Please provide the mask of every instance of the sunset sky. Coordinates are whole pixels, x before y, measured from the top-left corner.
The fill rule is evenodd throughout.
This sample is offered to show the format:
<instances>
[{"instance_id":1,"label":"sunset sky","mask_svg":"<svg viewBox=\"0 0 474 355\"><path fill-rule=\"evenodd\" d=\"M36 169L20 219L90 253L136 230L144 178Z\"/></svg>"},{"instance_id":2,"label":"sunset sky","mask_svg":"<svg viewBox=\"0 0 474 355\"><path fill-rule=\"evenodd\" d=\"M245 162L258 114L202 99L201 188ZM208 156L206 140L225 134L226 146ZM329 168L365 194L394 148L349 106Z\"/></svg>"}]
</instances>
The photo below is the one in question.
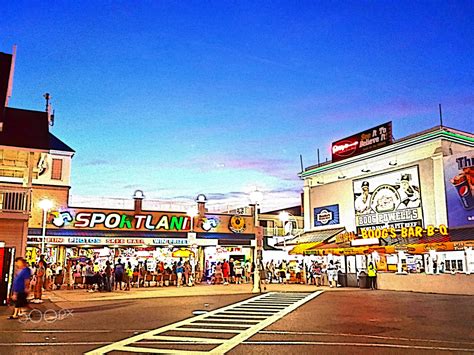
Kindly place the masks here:
<instances>
[{"instance_id":1,"label":"sunset sky","mask_svg":"<svg viewBox=\"0 0 474 355\"><path fill-rule=\"evenodd\" d=\"M396 138L438 125L438 102L443 105L445 125L471 132L474 113L474 2L470 1L179 1L114 1L46 2L12 1L2 7L0 22L0 51L10 53L14 43L18 46L13 91L9 106L40 110L44 108L43 92L51 93L57 120L52 132L77 151L73 160L72 195L130 197L136 188L142 188L148 198L189 198L203 192L212 200L245 199L246 194L255 185L265 192L264 207L286 207L298 201L302 184L297 175L300 170L300 153L306 166L316 163L316 149L320 148L322 160L330 156L330 142L391 120Z\"/></svg>"}]
</instances>

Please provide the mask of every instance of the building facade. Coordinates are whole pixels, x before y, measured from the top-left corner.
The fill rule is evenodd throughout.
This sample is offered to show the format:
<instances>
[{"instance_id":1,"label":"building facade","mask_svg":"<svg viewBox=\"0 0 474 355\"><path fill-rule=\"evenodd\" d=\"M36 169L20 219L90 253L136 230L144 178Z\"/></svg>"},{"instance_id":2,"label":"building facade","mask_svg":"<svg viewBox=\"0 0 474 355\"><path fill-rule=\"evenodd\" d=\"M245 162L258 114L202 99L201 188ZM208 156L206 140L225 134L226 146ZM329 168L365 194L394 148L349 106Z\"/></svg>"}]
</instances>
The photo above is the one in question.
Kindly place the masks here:
<instances>
[{"instance_id":1,"label":"building facade","mask_svg":"<svg viewBox=\"0 0 474 355\"><path fill-rule=\"evenodd\" d=\"M375 246L395 245L393 252L399 259L388 259L388 263L400 264L392 268L399 271L401 260L412 260L409 256L412 245L417 245L417 253L426 255L422 261L424 266L443 263L444 269L453 268L474 273L474 261L470 256L474 230L474 176L473 172L474 134L440 126L393 141L391 134L391 123L387 123L334 143L332 147L333 159L329 162L306 168L300 175L304 182L304 224L306 235L328 233L325 240L335 242L337 235L344 234L346 238L340 237L341 247L366 246L368 242L353 242L352 239L372 239ZM360 251L360 255L371 251L369 247ZM450 259L456 259L452 264Z\"/></svg>"}]
</instances>

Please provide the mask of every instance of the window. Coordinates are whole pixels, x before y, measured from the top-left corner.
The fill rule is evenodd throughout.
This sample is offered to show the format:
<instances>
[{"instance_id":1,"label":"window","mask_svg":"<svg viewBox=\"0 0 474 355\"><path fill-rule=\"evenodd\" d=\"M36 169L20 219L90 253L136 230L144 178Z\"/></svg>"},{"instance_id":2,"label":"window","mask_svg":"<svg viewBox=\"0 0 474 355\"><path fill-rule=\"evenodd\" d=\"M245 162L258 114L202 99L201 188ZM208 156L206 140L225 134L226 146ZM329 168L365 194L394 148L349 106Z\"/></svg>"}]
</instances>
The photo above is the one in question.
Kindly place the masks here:
<instances>
[{"instance_id":1,"label":"window","mask_svg":"<svg viewBox=\"0 0 474 355\"><path fill-rule=\"evenodd\" d=\"M56 180L61 180L62 178L62 160L60 159L53 159L52 162L51 179Z\"/></svg>"}]
</instances>

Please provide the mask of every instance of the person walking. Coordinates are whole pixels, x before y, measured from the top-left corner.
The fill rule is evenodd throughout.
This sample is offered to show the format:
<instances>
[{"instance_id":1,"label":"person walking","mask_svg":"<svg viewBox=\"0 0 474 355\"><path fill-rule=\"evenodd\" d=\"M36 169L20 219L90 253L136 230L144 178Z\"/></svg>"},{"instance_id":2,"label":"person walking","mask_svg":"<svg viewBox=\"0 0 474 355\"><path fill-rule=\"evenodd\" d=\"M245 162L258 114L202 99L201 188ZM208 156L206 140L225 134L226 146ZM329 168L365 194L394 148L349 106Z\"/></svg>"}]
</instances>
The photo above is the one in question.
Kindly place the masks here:
<instances>
[{"instance_id":1,"label":"person walking","mask_svg":"<svg viewBox=\"0 0 474 355\"><path fill-rule=\"evenodd\" d=\"M229 283L230 266L226 259L222 266L223 277L224 281L223 285L228 285Z\"/></svg>"},{"instance_id":2,"label":"person walking","mask_svg":"<svg viewBox=\"0 0 474 355\"><path fill-rule=\"evenodd\" d=\"M125 278L126 284L125 291L130 291L131 287L131 283L133 276L133 270L132 266L130 262L129 261L125 269Z\"/></svg>"},{"instance_id":3,"label":"person walking","mask_svg":"<svg viewBox=\"0 0 474 355\"><path fill-rule=\"evenodd\" d=\"M242 271L243 273L242 263L238 261L237 260L234 264L235 280L236 284L241 284L242 282Z\"/></svg>"},{"instance_id":4,"label":"person walking","mask_svg":"<svg viewBox=\"0 0 474 355\"><path fill-rule=\"evenodd\" d=\"M14 310L12 315L7 319L18 319L21 314L23 310L27 305L27 296L29 289L29 285L31 274L31 270L27 266L25 259L21 257L17 257L15 260L15 265L17 272L14 278L12 288L12 299L14 303Z\"/></svg>"},{"instance_id":5,"label":"person walking","mask_svg":"<svg viewBox=\"0 0 474 355\"><path fill-rule=\"evenodd\" d=\"M73 272L72 261L70 260L68 260L65 268L64 277L64 282L63 282L66 286L68 290L71 290L73 288L74 282Z\"/></svg>"},{"instance_id":6,"label":"person walking","mask_svg":"<svg viewBox=\"0 0 474 355\"><path fill-rule=\"evenodd\" d=\"M331 259L327 268L327 273L329 285L330 288L337 286L337 268L334 264L334 261L332 260Z\"/></svg>"},{"instance_id":7,"label":"person walking","mask_svg":"<svg viewBox=\"0 0 474 355\"><path fill-rule=\"evenodd\" d=\"M222 283L223 277L223 275L222 266L220 262L218 262L215 268L215 284L219 284Z\"/></svg>"},{"instance_id":8,"label":"person walking","mask_svg":"<svg viewBox=\"0 0 474 355\"><path fill-rule=\"evenodd\" d=\"M121 262L121 260L119 257L117 264L115 265L114 272L115 282L114 280L115 285L114 288L116 291L119 285L120 290L122 290L122 285L124 273L124 266Z\"/></svg>"},{"instance_id":9,"label":"person walking","mask_svg":"<svg viewBox=\"0 0 474 355\"><path fill-rule=\"evenodd\" d=\"M371 290L375 290L376 289L376 285L377 271L375 266L373 262L371 261L369 264L367 269L368 271L369 285Z\"/></svg>"},{"instance_id":10,"label":"person walking","mask_svg":"<svg viewBox=\"0 0 474 355\"><path fill-rule=\"evenodd\" d=\"M177 283L177 287L181 287L182 283L182 279L184 270L182 262L182 258L179 259L181 260L177 263L176 267Z\"/></svg>"},{"instance_id":11,"label":"person walking","mask_svg":"<svg viewBox=\"0 0 474 355\"><path fill-rule=\"evenodd\" d=\"M112 268L109 260L106 261L106 266L104 271L105 281L105 289L107 292L111 292L112 290Z\"/></svg>"},{"instance_id":12,"label":"person walking","mask_svg":"<svg viewBox=\"0 0 474 355\"><path fill-rule=\"evenodd\" d=\"M94 292L94 285L95 281L94 272L94 267L91 260L90 260L85 267L85 275L87 292Z\"/></svg>"},{"instance_id":13,"label":"person walking","mask_svg":"<svg viewBox=\"0 0 474 355\"><path fill-rule=\"evenodd\" d=\"M188 261L187 260L184 264L183 269L184 280L183 285L188 286L189 286L190 270L190 266Z\"/></svg>"},{"instance_id":14,"label":"person walking","mask_svg":"<svg viewBox=\"0 0 474 355\"><path fill-rule=\"evenodd\" d=\"M34 297L32 303L43 303L42 296L42 292L45 279L46 271L46 267L47 267L43 254L40 258L40 260L37 265L36 270L35 276Z\"/></svg>"}]
</instances>

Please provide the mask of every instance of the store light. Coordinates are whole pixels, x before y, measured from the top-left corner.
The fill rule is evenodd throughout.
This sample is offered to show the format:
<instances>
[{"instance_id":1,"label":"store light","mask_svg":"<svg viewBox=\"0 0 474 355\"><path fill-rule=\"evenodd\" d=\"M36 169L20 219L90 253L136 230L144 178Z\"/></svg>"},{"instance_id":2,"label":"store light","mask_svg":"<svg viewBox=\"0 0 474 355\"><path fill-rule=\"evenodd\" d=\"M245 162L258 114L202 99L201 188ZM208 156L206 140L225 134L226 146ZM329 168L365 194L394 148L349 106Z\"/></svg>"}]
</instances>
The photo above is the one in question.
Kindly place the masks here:
<instances>
[{"instance_id":1,"label":"store light","mask_svg":"<svg viewBox=\"0 0 474 355\"><path fill-rule=\"evenodd\" d=\"M135 190L133 197L135 199L143 199L145 198L144 194L142 190Z\"/></svg>"},{"instance_id":2,"label":"store light","mask_svg":"<svg viewBox=\"0 0 474 355\"><path fill-rule=\"evenodd\" d=\"M372 170L365 168L360 171L363 173L368 173Z\"/></svg>"},{"instance_id":3,"label":"store light","mask_svg":"<svg viewBox=\"0 0 474 355\"><path fill-rule=\"evenodd\" d=\"M279 217L280 221L284 223L288 222L289 218L289 213L285 211L283 211L279 213Z\"/></svg>"},{"instance_id":4,"label":"store light","mask_svg":"<svg viewBox=\"0 0 474 355\"><path fill-rule=\"evenodd\" d=\"M396 166L398 164L396 160L391 160L393 161L389 161L389 165L392 166Z\"/></svg>"},{"instance_id":5,"label":"store light","mask_svg":"<svg viewBox=\"0 0 474 355\"><path fill-rule=\"evenodd\" d=\"M346 176L345 175L341 175L337 177L339 178L337 179L341 180L346 178Z\"/></svg>"},{"instance_id":6,"label":"store light","mask_svg":"<svg viewBox=\"0 0 474 355\"><path fill-rule=\"evenodd\" d=\"M42 199L38 204L40 208L44 211L49 211L53 206L53 202L51 200L47 199Z\"/></svg>"},{"instance_id":7,"label":"store light","mask_svg":"<svg viewBox=\"0 0 474 355\"><path fill-rule=\"evenodd\" d=\"M192 218L196 217L198 214L199 213L197 209L195 208L197 207L192 207L187 210L187 215Z\"/></svg>"},{"instance_id":8,"label":"store light","mask_svg":"<svg viewBox=\"0 0 474 355\"><path fill-rule=\"evenodd\" d=\"M196 202L198 202L202 203L207 201L207 197L203 194L199 194L196 198Z\"/></svg>"}]
</instances>

